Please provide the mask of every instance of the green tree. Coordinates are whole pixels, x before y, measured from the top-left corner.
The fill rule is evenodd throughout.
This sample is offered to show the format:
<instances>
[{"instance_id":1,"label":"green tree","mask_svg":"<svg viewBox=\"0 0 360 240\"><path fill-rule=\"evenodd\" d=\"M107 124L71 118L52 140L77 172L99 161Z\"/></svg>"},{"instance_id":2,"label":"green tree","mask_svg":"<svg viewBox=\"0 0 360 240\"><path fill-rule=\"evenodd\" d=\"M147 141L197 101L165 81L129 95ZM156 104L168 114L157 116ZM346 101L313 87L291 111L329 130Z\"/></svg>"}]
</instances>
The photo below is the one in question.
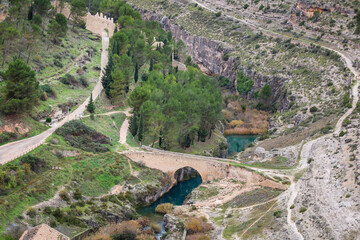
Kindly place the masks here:
<instances>
[{"instance_id":1,"label":"green tree","mask_svg":"<svg viewBox=\"0 0 360 240\"><path fill-rule=\"evenodd\" d=\"M139 77L138 74L138 64L136 61L135 68L134 78L135 84L137 82Z\"/></svg>"},{"instance_id":2,"label":"green tree","mask_svg":"<svg viewBox=\"0 0 360 240\"><path fill-rule=\"evenodd\" d=\"M112 82L113 82L111 73L113 69L113 60L111 55L110 54L109 58L104 74L102 78L102 84L105 91L106 96L109 97L110 97L110 86Z\"/></svg>"},{"instance_id":3,"label":"green tree","mask_svg":"<svg viewBox=\"0 0 360 240\"><path fill-rule=\"evenodd\" d=\"M144 120L142 112L140 112L139 128L138 131L138 138L140 142L143 140L144 134Z\"/></svg>"},{"instance_id":4,"label":"green tree","mask_svg":"<svg viewBox=\"0 0 360 240\"><path fill-rule=\"evenodd\" d=\"M60 38L63 36L63 32L62 32L60 24L56 21L55 20L51 20L49 23L48 27L48 31L47 32L49 36L52 43L55 44L56 44L60 42ZM48 49L51 45L49 43Z\"/></svg>"},{"instance_id":5,"label":"green tree","mask_svg":"<svg viewBox=\"0 0 360 240\"><path fill-rule=\"evenodd\" d=\"M242 71L240 71L238 72L237 83L237 89L240 94L245 95L251 90L254 84L254 81L246 76L244 75Z\"/></svg>"},{"instance_id":6,"label":"green tree","mask_svg":"<svg viewBox=\"0 0 360 240\"><path fill-rule=\"evenodd\" d=\"M38 15L34 15L33 20L32 18L33 23L41 27L43 22L41 16L37 14Z\"/></svg>"},{"instance_id":7,"label":"green tree","mask_svg":"<svg viewBox=\"0 0 360 240\"><path fill-rule=\"evenodd\" d=\"M150 64L149 71L152 71L153 69L153 64L154 66L153 59L154 58L150 58Z\"/></svg>"},{"instance_id":8,"label":"green tree","mask_svg":"<svg viewBox=\"0 0 360 240\"><path fill-rule=\"evenodd\" d=\"M63 14L59 13L57 15L56 13L55 21L59 24L62 35L62 37L65 37L68 29L67 23L67 19L66 18Z\"/></svg>"},{"instance_id":9,"label":"green tree","mask_svg":"<svg viewBox=\"0 0 360 240\"><path fill-rule=\"evenodd\" d=\"M5 22L1 23L0 24L0 38L2 42L3 47L3 57L2 66L4 66L7 55L9 52L11 47L14 43L17 38L18 40L19 35L20 35L18 30L7 23Z\"/></svg>"},{"instance_id":10,"label":"green tree","mask_svg":"<svg viewBox=\"0 0 360 240\"><path fill-rule=\"evenodd\" d=\"M83 19L86 15L87 14L87 10L85 2L82 0L72 0L70 4L71 8L71 13L69 17L71 16L74 23L73 28L73 30L75 25L80 26L84 24L84 20Z\"/></svg>"},{"instance_id":11,"label":"green tree","mask_svg":"<svg viewBox=\"0 0 360 240\"><path fill-rule=\"evenodd\" d=\"M87 106L87 111L92 114L96 113L95 112L95 106L93 100L92 93L91 93L89 102Z\"/></svg>"},{"instance_id":12,"label":"green tree","mask_svg":"<svg viewBox=\"0 0 360 240\"><path fill-rule=\"evenodd\" d=\"M356 25L355 34L360 34L360 10L358 10L356 15L355 18Z\"/></svg>"},{"instance_id":13,"label":"green tree","mask_svg":"<svg viewBox=\"0 0 360 240\"><path fill-rule=\"evenodd\" d=\"M50 0L34 0L33 6L36 13L42 15L42 16L46 14L51 7L51 3Z\"/></svg>"},{"instance_id":14,"label":"green tree","mask_svg":"<svg viewBox=\"0 0 360 240\"><path fill-rule=\"evenodd\" d=\"M1 102L0 109L3 113L8 114L24 112L29 112L38 103L40 94L39 87L39 83L35 76L35 72L25 63L19 59L16 59L9 64L8 68L3 75L5 85L1 93Z\"/></svg>"},{"instance_id":15,"label":"green tree","mask_svg":"<svg viewBox=\"0 0 360 240\"><path fill-rule=\"evenodd\" d=\"M138 129L137 120L137 114L135 110L134 112L130 122L130 126L129 126L131 134L135 137L137 133Z\"/></svg>"},{"instance_id":16,"label":"green tree","mask_svg":"<svg viewBox=\"0 0 360 240\"><path fill-rule=\"evenodd\" d=\"M131 92L128 101L129 105L136 111L139 112L142 105L142 104L150 98L150 91L144 87L137 87Z\"/></svg>"}]
</instances>

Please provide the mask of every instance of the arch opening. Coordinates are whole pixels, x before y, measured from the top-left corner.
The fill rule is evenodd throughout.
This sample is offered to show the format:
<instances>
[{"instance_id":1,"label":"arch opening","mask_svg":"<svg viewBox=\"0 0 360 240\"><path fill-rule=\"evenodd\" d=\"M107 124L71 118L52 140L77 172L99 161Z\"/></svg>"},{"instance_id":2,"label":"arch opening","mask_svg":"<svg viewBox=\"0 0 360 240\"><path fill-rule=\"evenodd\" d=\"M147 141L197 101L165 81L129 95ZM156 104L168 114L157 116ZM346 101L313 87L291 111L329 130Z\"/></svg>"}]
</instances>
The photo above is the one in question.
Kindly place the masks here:
<instances>
[{"instance_id":1,"label":"arch opening","mask_svg":"<svg viewBox=\"0 0 360 240\"><path fill-rule=\"evenodd\" d=\"M199 178L200 183L204 182L203 181L201 174L195 169L189 166L185 166L175 171L174 176L175 181L176 179L176 183L177 183L189 180L195 178Z\"/></svg>"}]
</instances>

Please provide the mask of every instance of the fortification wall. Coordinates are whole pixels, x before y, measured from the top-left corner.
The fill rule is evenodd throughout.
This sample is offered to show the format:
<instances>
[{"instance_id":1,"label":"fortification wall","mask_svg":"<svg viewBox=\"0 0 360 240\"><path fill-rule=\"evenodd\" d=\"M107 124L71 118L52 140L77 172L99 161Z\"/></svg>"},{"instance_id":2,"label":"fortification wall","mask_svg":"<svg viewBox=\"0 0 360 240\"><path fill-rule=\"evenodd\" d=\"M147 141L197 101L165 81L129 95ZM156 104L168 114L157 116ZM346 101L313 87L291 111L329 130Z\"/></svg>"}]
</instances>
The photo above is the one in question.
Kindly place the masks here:
<instances>
[{"instance_id":1,"label":"fortification wall","mask_svg":"<svg viewBox=\"0 0 360 240\"><path fill-rule=\"evenodd\" d=\"M95 34L96 34L101 36L104 29L107 29L109 37L112 37L113 34L115 29L115 24L113 20L113 18L108 18L101 13L100 14L98 13L94 15L92 15L88 12L87 16L86 17L86 29L87 29Z\"/></svg>"},{"instance_id":2,"label":"fortification wall","mask_svg":"<svg viewBox=\"0 0 360 240\"><path fill-rule=\"evenodd\" d=\"M108 36L111 38L115 29L115 24L113 20L113 18L109 18L100 13L93 15L92 15L89 11L84 19L84 20L86 24L86 29L97 35L102 36L102 32L106 29L108 30ZM64 14L66 18L71 18L71 14L70 7L68 3L65 3L63 8L59 8L59 2L56 0L54 0L51 2L53 6L57 11L58 12Z\"/></svg>"}]
</instances>

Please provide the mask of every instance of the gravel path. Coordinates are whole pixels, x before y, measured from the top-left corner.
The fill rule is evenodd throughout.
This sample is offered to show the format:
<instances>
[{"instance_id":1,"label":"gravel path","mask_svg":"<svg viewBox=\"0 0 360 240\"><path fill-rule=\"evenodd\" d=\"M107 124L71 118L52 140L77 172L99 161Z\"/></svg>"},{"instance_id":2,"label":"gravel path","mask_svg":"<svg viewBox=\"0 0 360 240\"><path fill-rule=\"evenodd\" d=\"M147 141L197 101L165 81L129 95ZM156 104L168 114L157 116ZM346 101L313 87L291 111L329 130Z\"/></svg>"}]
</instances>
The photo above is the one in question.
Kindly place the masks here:
<instances>
[{"instance_id":1,"label":"gravel path","mask_svg":"<svg viewBox=\"0 0 360 240\"><path fill-rule=\"evenodd\" d=\"M85 107L89 101L88 97L78 108L68 115L62 120L58 123L53 126L49 129L42 133L33 137L14 142L4 145L0 147L0 164L4 164L17 158L21 156L34 149L45 142L46 139L57 129L67 122L78 118L85 111ZM108 53L107 49L109 44L109 38L105 32L103 32L102 39L101 70L100 76L98 81L93 90L92 94L94 100L98 97L101 92L103 88L102 85L101 80L103 73L102 69L105 69L108 59Z\"/></svg>"}]
</instances>

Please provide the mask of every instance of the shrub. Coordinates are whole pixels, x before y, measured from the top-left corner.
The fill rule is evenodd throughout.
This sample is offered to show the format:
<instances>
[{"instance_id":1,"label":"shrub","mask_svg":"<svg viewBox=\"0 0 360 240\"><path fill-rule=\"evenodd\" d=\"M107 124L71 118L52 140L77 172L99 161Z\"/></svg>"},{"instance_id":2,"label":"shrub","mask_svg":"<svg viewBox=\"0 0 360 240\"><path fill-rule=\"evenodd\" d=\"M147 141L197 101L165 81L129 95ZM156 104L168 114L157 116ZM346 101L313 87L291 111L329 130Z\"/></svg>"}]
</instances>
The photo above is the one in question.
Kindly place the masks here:
<instances>
[{"instance_id":1,"label":"shrub","mask_svg":"<svg viewBox=\"0 0 360 240\"><path fill-rule=\"evenodd\" d=\"M46 162L35 156L29 154L27 155L26 155L20 159L20 164L24 164L26 163L30 165L32 171L39 173L41 170L42 169L46 167Z\"/></svg>"},{"instance_id":2,"label":"shrub","mask_svg":"<svg viewBox=\"0 0 360 240\"><path fill-rule=\"evenodd\" d=\"M79 79L80 83L84 86L83 87L87 88L89 85L88 81L87 80L84 76L81 76Z\"/></svg>"},{"instance_id":3,"label":"shrub","mask_svg":"<svg viewBox=\"0 0 360 240\"><path fill-rule=\"evenodd\" d=\"M57 59L54 59L53 64L58 67L61 68L63 68L63 64Z\"/></svg>"},{"instance_id":4,"label":"shrub","mask_svg":"<svg viewBox=\"0 0 360 240\"><path fill-rule=\"evenodd\" d=\"M145 228L145 227L149 226L150 222L150 220L146 217L141 217L137 219L137 221L141 227Z\"/></svg>"},{"instance_id":5,"label":"shrub","mask_svg":"<svg viewBox=\"0 0 360 240\"><path fill-rule=\"evenodd\" d=\"M294 203L293 205L290 206L290 209L294 209L295 207Z\"/></svg>"},{"instance_id":6,"label":"shrub","mask_svg":"<svg viewBox=\"0 0 360 240\"><path fill-rule=\"evenodd\" d=\"M160 233L161 231L161 226L155 223L151 223L150 226L152 230L156 233Z\"/></svg>"},{"instance_id":7,"label":"shrub","mask_svg":"<svg viewBox=\"0 0 360 240\"><path fill-rule=\"evenodd\" d=\"M43 211L44 212L47 214L51 214L52 211L51 207L47 206L46 206Z\"/></svg>"},{"instance_id":8,"label":"shrub","mask_svg":"<svg viewBox=\"0 0 360 240\"><path fill-rule=\"evenodd\" d=\"M40 85L40 89L42 93L46 93L47 97L54 97L54 98L56 97L56 93L55 90L53 90L51 86L47 84L43 84L45 85Z\"/></svg>"},{"instance_id":9,"label":"shrub","mask_svg":"<svg viewBox=\"0 0 360 240\"><path fill-rule=\"evenodd\" d=\"M196 218L192 218L187 221L186 220L185 226L187 230L191 233L196 233L201 232L203 231L202 222L200 219Z\"/></svg>"},{"instance_id":10,"label":"shrub","mask_svg":"<svg viewBox=\"0 0 360 240\"><path fill-rule=\"evenodd\" d=\"M346 133L347 132L341 131L339 135L339 137L343 137Z\"/></svg>"},{"instance_id":11,"label":"shrub","mask_svg":"<svg viewBox=\"0 0 360 240\"><path fill-rule=\"evenodd\" d=\"M95 131L95 130L89 127L82 122L78 120L74 120L65 124L60 128L56 130L56 134L63 136L66 141L70 143L74 147L79 148L86 151L93 152L107 152L108 148L102 144L110 144L109 139L104 135Z\"/></svg>"},{"instance_id":12,"label":"shrub","mask_svg":"<svg viewBox=\"0 0 360 240\"><path fill-rule=\"evenodd\" d=\"M31 218L34 218L35 217L37 213L36 209L32 208L30 208L28 209L26 214Z\"/></svg>"},{"instance_id":13,"label":"shrub","mask_svg":"<svg viewBox=\"0 0 360 240\"><path fill-rule=\"evenodd\" d=\"M245 9L247 9L249 6L249 4L246 4L242 7Z\"/></svg>"},{"instance_id":14,"label":"shrub","mask_svg":"<svg viewBox=\"0 0 360 240\"><path fill-rule=\"evenodd\" d=\"M216 17L220 17L222 13L221 12L217 12L215 15Z\"/></svg>"},{"instance_id":15,"label":"shrub","mask_svg":"<svg viewBox=\"0 0 360 240\"><path fill-rule=\"evenodd\" d=\"M224 61L228 61L230 56L227 52L226 54L224 54L222 58Z\"/></svg>"},{"instance_id":16,"label":"shrub","mask_svg":"<svg viewBox=\"0 0 360 240\"><path fill-rule=\"evenodd\" d=\"M59 195L61 198L63 200L67 202L71 200L70 199L68 194L65 190L61 190L63 191L60 191Z\"/></svg>"},{"instance_id":17,"label":"shrub","mask_svg":"<svg viewBox=\"0 0 360 240\"><path fill-rule=\"evenodd\" d=\"M317 107L315 106L314 106L310 108L310 112L313 113L318 111Z\"/></svg>"},{"instance_id":18,"label":"shrub","mask_svg":"<svg viewBox=\"0 0 360 240\"><path fill-rule=\"evenodd\" d=\"M301 207L299 211L300 213L304 213L307 209L306 207Z\"/></svg>"},{"instance_id":19,"label":"shrub","mask_svg":"<svg viewBox=\"0 0 360 240\"><path fill-rule=\"evenodd\" d=\"M282 211L277 211L272 214L277 218L280 218L282 213Z\"/></svg>"},{"instance_id":20,"label":"shrub","mask_svg":"<svg viewBox=\"0 0 360 240\"><path fill-rule=\"evenodd\" d=\"M3 143L8 141L17 139L17 135L16 133L8 132L4 132L0 134L0 143Z\"/></svg>"},{"instance_id":21,"label":"shrub","mask_svg":"<svg viewBox=\"0 0 360 240\"><path fill-rule=\"evenodd\" d=\"M51 117L47 117L45 121L47 122L45 123L51 123L52 120Z\"/></svg>"},{"instance_id":22,"label":"shrub","mask_svg":"<svg viewBox=\"0 0 360 240\"><path fill-rule=\"evenodd\" d=\"M156 207L155 212L160 213L161 213L165 214L170 213L172 212L173 204L169 203L162 203L164 204L160 204Z\"/></svg>"},{"instance_id":23,"label":"shrub","mask_svg":"<svg viewBox=\"0 0 360 240\"><path fill-rule=\"evenodd\" d=\"M186 221L185 226L187 230L189 233L194 234L194 233L207 232L213 230L213 226L211 224L207 223L205 223L203 219L193 217L195 218L190 218L190 219Z\"/></svg>"},{"instance_id":24,"label":"shrub","mask_svg":"<svg viewBox=\"0 0 360 240\"><path fill-rule=\"evenodd\" d=\"M80 191L78 190L80 189L76 189L73 194L74 199L77 200L81 200L82 199L82 195Z\"/></svg>"}]
</instances>

